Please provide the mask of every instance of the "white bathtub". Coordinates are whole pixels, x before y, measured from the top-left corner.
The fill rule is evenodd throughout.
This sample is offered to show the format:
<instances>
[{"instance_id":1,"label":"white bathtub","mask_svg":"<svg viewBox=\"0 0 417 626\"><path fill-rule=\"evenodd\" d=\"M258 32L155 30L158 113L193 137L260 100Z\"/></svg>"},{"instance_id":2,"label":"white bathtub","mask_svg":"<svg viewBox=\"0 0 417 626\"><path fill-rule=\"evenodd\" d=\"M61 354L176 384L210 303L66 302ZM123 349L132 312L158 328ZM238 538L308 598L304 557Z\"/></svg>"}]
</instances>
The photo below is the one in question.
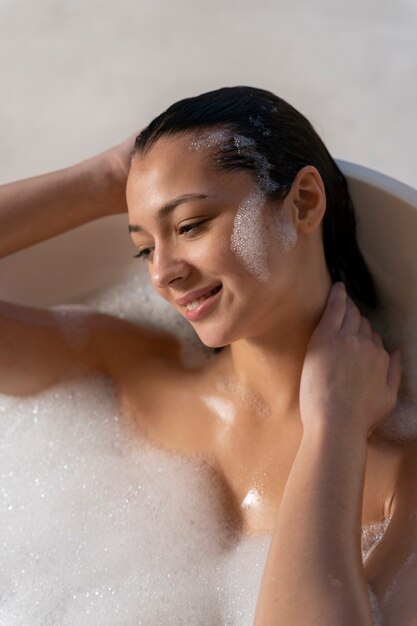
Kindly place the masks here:
<instances>
[{"instance_id":1,"label":"white bathtub","mask_svg":"<svg viewBox=\"0 0 417 626\"><path fill-rule=\"evenodd\" d=\"M86 383L49 390L38 399L17 400L0 398L0 415L4 429L0 473L2 477L2 548L9 565L0 580L3 596L0 606L0 622L65 625L163 624L173 626L183 623L203 624L226 624L230 626L249 626L252 622L258 587L269 544L268 536L240 542L223 535L223 522L210 472L193 460L171 457L162 451L147 450L145 443L130 439L119 422L112 392L100 380L95 387ZM127 232L127 215L121 215L95 222L0 261L0 298L26 304L45 306L61 303L77 302L137 271L139 261L131 259L134 251ZM358 214L360 244L376 282L386 310L401 331L407 330L410 360L416 366L417 258L417 191L370 170L341 161ZM416 418L405 411L400 415L401 428L417 436ZM61 405L58 412L50 410L59 393ZM85 415L85 405L95 409ZM182 523L174 515L179 510ZM417 380L410 381L416 389Z\"/></svg>"}]
</instances>

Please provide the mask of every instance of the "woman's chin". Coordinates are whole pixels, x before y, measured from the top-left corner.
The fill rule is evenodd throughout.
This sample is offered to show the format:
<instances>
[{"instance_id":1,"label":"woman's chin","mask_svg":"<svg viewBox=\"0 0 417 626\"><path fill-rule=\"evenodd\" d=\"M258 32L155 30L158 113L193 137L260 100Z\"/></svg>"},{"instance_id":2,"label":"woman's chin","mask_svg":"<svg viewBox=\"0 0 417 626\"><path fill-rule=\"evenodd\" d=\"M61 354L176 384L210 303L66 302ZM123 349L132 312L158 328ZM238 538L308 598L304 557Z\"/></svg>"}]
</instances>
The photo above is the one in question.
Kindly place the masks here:
<instances>
[{"instance_id":1,"label":"woman's chin","mask_svg":"<svg viewBox=\"0 0 417 626\"><path fill-rule=\"evenodd\" d=\"M208 348L212 348L214 349L218 348L222 348L228 345L229 345L230 342L217 340L213 338L214 339L209 339L200 337L201 342Z\"/></svg>"},{"instance_id":2,"label":"woman's chin","mask_svg":"<svg viewBox=\"0 0 417 626\"><path fill-rule=\"evenodd\" d=\"M212 330L212 332L200 330L199 333L196 328L194 328L200 340L206 347L211 348L221 348L226 346L231 343L230 338L221 333Z\"/></svg>"}]
</instances>

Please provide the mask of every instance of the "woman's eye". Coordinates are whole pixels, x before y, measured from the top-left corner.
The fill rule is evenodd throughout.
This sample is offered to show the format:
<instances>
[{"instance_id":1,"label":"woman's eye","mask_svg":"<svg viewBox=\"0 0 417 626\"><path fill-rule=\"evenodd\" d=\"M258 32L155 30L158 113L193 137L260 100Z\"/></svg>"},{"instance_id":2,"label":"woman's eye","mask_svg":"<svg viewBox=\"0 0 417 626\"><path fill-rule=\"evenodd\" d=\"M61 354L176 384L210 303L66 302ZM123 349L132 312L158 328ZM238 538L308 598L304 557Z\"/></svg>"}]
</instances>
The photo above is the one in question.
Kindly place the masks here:
<instances>
[{"instance_id":1,"label":"woman's eye","mask_svg":"<svg viewBox=\"0 0 417 626\"><path fill-rule=\"evenodd\" d=\"M192 223L183 225L178 228L178 233L181 234L185 234L190 232L196 229L204 223L203 221L199 221L201 222Z\"/></svg>"},{"instance_id":2,"label":"woman's eye","mask_svg":"<svg viewBox=\"0 0 417 626\"><path fill-rule=\"evenodd\" d=\"M149 256L151 254L151 250L150 248L146 248L139 251L140 252L136 254L135 253L134 258L141 258L142 260L146 260Z\"/></svg>"}]
</instances>

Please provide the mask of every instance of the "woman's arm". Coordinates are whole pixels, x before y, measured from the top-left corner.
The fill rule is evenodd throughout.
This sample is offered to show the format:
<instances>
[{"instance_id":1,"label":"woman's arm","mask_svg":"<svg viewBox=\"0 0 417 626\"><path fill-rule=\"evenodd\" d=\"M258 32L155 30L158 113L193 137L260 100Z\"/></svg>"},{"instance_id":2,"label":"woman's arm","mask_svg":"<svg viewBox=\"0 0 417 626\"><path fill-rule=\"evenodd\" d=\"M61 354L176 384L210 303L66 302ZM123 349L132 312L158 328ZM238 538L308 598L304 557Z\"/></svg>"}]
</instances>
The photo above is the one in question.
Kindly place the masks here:
<instances>
[{"instance_id":1,"label":"woman's arm","mask_svg":"<svg viewBox=\"0 0 417 626\"><path fill-rule=\"evenodd\" d=\"M76 165L55 172L0 186L0 258L67 231L88 222L108 215L126 211L125 189L130 160L130 153L135 139L131 137L120 145Z\"/></svg>"},{"instance_id":2,"label":"woman's arm","mask_svg":"<svg viewBox=\"0 0 417 626\"><path fill-rule=\"evenodd\" d=\"M394 408L401 376L398 351L391 357L385 352L380 338L359 313L342 288L337 285L332 288L324 314L309 344L300 385L300 409L304 429L302 441L285 490L262 582L255 619L255 626L372 626L372 617L360 549L362 504L366 456L367 436L381 418Z\"/></svg>"},{"instance_id":3,"label":"woman's arm","mask_svg":"<svg viewBox=\"0 0 417 626\"><path fill-rule=\"evenodd\" d=\"M128 324L97 313L70 310L63 316L55 312L0 301L0 393L23 395L37 392L58 381L75 370L93 371L109 369L114 359L115 345L121 336L134 333ZM133 140L131 136L122 144L77 165L55 172L6 185L0 186L0 257L7 255L54 236L89 221L114 213L126 211L125 190ZM139 349L148 350L151 341L143 330L137 329Z\"/></svg>"},{"instance_id":4,"label":"woman's arm","mask_svg":"<svg viewBox=\"0 0 417 626\"><path fill-rule=\"evenodd\" d=\"M372 626L372 618L360 549L362 501L366 460L366 437L361 441L349 432L340 433L332 429L324 429L313 436L303 438L289 477L283 498L264 573L254 626Z\"/></svg>"}]
</instances>

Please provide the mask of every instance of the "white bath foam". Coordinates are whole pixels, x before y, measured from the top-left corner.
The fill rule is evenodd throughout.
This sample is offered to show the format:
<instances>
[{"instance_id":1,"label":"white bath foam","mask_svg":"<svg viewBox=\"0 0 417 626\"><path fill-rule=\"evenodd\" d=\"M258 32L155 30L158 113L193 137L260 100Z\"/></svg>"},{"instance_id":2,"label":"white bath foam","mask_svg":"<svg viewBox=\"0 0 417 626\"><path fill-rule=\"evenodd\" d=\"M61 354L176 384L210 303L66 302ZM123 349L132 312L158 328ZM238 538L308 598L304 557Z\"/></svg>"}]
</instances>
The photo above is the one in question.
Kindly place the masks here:
<instances>
[{"instance_id":1,"label":"white bath foam","mask_svg":"<svg viewBox=\"0 0 417 626\"><path fill-rule=\"evenodd\" d=\"M231 240L231 248L242 262L249 273L262 282L268 281L270 274L270 270L268 266L268 249L271 241L262 216L267 194L276 190L278 186L272 179L270 175L271 165L264 155L258 151L255 140L236 133L232 135L228 129L217 129L198 136L196 140L190 143L189 150L214 149L220 153L229 149L232 141L238 154L246 153L251 156L255 165L257 184L257 188L243 200L236 213ZM297 235L293 224L279 212L274 220L272 232L284 251L290 250L296 243ZM265 127L260 116L252 117L248 120L265 134L271 134L270 130Z\"/></svg>"},{"instance_id":2,"label":"white bath foam","mask_svg":"<svg viewBox=\"0 0 417 626\"><path fill-rule=\"evenodd\" d=\"M230 143L231 139L231 130L223 128L213 130L200 133L196 139L188 145L188 149L192 151L204 149L223 149Z\"/></svg>"},{"instance_id":3,"label":"white bath foam","mask_svg":"<svg viewBox=\"0 0 417 626\"><path fill-rule=\"evenodd\" d=\"M71 381L25 400L1 396L0 478L1 482L0 551L2 563L7 563L0 578L0 622L9 625L109 625L144 624L148 626L190 624L252 624L256 601L257 569L244 559L246 568L232 572L234 560L245 547L239 543L239 535L225 515L221 485L210 467L200 459L171 454L150 444L120 418L113 389L105 378ZM255 561L263 558L263 543L260 556L252 546L250 550Z\"/></svg>"},{"instance_id":4,"label":"white bath foam","mask_svg":"<svg viewBox=\"0 0 417 626\"><path fill-rule=\"evenodd\" d=\"M0 561L5 564L0 577L0 622L12 626L97 626L124 626L129 625L164 626L221 624L231 626L248 626L252 624L262 574L271 537L242 538L225 513L223 485L213 470L203 460L169 453L146 441L118 412L117 397L109 380L103 377L75 379L23 400L0 395Z\"/></svg>"},{"instance_id":5,"label":"white bath foam","mask_svg":"<svg viewBox=\"0 0 417 626\"><path fill-rule=\"evenodd\" d=\"M239 542L233 550L223 557L222 578L223 596L225 600L222 604L222 620L218 622L219 626L252 626L263 573L265 566L269 548L271 543L272 535L247 538L243 541Z\"/></svg>"},{"instance_id":6,"label":"white bath foam","mask_svg":"<svg viewBox=\"0 0 417 626\"><path fill-rule=\"evenodd\" d=\"M220 128L201 133L196 139L189 144L188 149L192 151L204 149L214 149L219 155L223 152L231 151L232 147L237 151L238 155L245 154L250 155L255 165L256 176L259 187L266 194L275 190L279 187L272 179L270 175L271 165L265 156L258 151L256 141L253 139L237 133L232 134L232 131L226 128ZM248 121L262 131L264 135L270 135L271 131L264 126L262 119L258 116L251 116Z\"/></svg>"},{"instance_id":7,"label":"white bath foam","mask_svg":"<svg viewBox=\"0 0 417 626\"><path fill-rule=\"evenodd\" d=\"M265 156L257 150L256 142L252 139L236 133L233 138L234 144L238 154L245 153L249 154L252 158L255 164L258 185L260 189L265 195L277 190L278 186L272 179L270 175L271 165Z\"/></svg>"},{"instance_id":8,"label":"white bath foam","mask_svg":"<svg viewBox=\"0 0 417 626\"><path fill-rule=\"evenodd\" d=\"M265 194L256 187L254 191L244 198L236 213L231 238L231 249L242 263L247 271L258 280L265 283L270 277L270 270L268 266L268 237L262 214L265 201Z\"/></svg>"}]
</instances>

